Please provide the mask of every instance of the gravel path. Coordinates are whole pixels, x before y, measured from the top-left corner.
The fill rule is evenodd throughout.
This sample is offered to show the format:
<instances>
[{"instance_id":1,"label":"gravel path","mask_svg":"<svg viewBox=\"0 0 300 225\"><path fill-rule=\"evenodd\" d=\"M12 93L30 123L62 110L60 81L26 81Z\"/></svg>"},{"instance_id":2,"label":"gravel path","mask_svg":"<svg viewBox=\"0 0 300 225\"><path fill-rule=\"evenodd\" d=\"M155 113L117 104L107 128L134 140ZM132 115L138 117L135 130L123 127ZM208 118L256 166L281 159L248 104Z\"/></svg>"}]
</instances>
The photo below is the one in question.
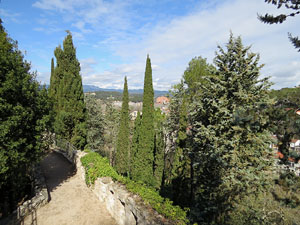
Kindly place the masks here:
<instances>
[{"instance_id":1,"label":"gravel path","mask_svg":"<svg viewBox=\"0 0 300 225\"><path fill-rule=\"evenodd\" d=\"M46 180L48 188L50 192L51 201L46 205L31 214L25 218L22 224L27 225L95 225L116 225L115 220L110 215L104 206L99 201L89 188L86 186L79 173L75 173L73 166L60 154L53 152L48 154L41 164Z\"/></svg>"}]
</instances>

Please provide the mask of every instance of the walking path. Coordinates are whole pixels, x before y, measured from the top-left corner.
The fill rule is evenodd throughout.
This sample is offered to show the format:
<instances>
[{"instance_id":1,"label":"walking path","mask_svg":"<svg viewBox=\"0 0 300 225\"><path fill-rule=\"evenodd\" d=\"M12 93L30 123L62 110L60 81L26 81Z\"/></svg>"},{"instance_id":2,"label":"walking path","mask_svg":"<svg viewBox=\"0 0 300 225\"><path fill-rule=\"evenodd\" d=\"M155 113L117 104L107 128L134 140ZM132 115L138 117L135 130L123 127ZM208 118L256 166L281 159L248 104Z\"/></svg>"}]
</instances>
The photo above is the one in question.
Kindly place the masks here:
<instances>
[{"instance_id":1,"label":"walking path","mask_svg":"<svg viewBox=\"0 0 300 225\"><path fill-rule=\"evenodd\" d=\"M41 164L45 176L51 199L49 203L25 218L22 224L27 225L96 225L116 225L115 220L110 215L106 209L92 192L86 185L78 173L75 173L73 166L60 154L53 152L48 154Z\"/></svg>"}]
</instances>

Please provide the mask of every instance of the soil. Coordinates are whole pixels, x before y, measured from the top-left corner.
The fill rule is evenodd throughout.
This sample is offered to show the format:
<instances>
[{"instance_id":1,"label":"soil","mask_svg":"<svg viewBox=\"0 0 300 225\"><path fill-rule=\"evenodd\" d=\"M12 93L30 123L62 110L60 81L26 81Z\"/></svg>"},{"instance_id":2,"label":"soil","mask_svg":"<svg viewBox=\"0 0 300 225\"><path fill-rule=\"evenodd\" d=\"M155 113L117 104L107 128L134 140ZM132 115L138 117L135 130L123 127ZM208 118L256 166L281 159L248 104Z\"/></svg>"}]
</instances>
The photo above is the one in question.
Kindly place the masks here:
<instances>
[{"instance_id":1,"label":"soil","mask_svg":"<svg viewBox=\"0 0 300 225\"><path fill-rule=\"evenodd\" d=\"M75 172L72 164L61 155L51 151L44 159L41 164L43 172L45 176L51 199L49 203L44 206L25 218L21 224L28 225L70 225L115 225L117 224L106 209L92 192L86 185L80 175L81 174Z\"/></svg>"}]
</instances>

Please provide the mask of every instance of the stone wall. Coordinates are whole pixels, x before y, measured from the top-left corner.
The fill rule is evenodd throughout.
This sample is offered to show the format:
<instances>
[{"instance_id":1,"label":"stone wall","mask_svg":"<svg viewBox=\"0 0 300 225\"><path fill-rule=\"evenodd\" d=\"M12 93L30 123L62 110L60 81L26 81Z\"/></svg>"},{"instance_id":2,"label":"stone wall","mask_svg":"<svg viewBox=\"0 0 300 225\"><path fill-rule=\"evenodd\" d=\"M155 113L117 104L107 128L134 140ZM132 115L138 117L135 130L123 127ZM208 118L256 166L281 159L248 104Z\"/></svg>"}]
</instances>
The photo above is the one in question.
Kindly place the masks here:
<instances>
[{"instance_id":1,"label":"stone wall","mask_svg":"<svg viewBox=\"0 0 300 225\"><path fill-rule=\"evenodd\" d=\"M0 224L20 224L23 218L33 213L39 208L43 206L48 203L50 199L49 196L44 176L43 177L40 165L36 165L33 171L33 175L34 179L33 183L34 185L34 197L29 200L26 201L15 210L9 217L5 218L2 220L0 220Z\"/></svg>"},{"instance_id":2,"label":"stone wall","mask_svg":"<svg viewBox=\"0 0 300 225\"><path fill-rule=\"evenodd\" d=\"M155 211L150 206L146 205L140 197L129 192L124 185L114 181L109 177L103 177L96 180L94 185L90 187L94 193L98 198L106 207L109 212L119 225L156 225L162 224L166 225L175 224L175 223L166 219ZM87 153L77 151L76 158L76 162L77 172L79 172L84 182L85 182L85 172L84 168L81 164L80 158Z\"/></svg>"}]
</instances>

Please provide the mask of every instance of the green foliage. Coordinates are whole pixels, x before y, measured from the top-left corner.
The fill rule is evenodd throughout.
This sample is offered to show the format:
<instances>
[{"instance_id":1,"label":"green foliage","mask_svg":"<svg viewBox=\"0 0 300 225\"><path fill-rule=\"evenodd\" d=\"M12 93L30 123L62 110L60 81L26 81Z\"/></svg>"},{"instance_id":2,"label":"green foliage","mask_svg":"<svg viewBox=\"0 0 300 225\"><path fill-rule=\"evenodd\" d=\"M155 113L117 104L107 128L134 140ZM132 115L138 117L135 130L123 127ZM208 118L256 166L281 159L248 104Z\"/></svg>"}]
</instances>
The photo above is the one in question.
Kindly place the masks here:
<instances>
[{"instance_id":1,"label":"green foliage","mask_svg":"<svg viewBox=\"0 0 300 225\"><path fill-rule=\"evenodd\" d=\"M136 119L135 119L133 135L131 145L130 154L131 152L130 163L130 173L131 177L132 177L136 176L135 172L136 172L135 168L137 168L139 162L136 160L138 151L139 143L141 128L141 116L139 111L138 110L137 117Z\"/></svg>"},{"instance_id":2,"label":"green foliage","mask_svg":"<svg viewBox=\"0 0 300 225\"><path fill-rule=\"evenodd\" d=\"M144 85L143 106L142 112L141 131L140 133L138 150L134 159L136 161L135 166L132 170L133 170L132 177L135 181L141 181L151 186L155 186L155 180L153 174L153 164L154 158L153 154L154 148L154 93L152 81L152 73L151 62L149 56L147 56L145 75Z\"/></svg>"},{"instance_id":3,"label":"green foliage","mask_svg":"<svg viewBox=\"0 0 300 225\"><path fill-rule=\"evenodd\" d=\"M85 167L86 175L86 181L88 185L93 184L94 184L95 180L100 177L110 177L114 179L114 180L118 180L120 179L120 175L109 165L109 161L107 158L101 157L98 153L94 152L91 152L81 158L82 165Z\"/></svg>"},{"instance_id":4,"label":"green foliage","mask_svg":"<svg viewBox=\"0 0 300 225\"><path fill-rule=\"evenodd\" d=\"M174 202L183 206L192 206L195 197L194 192L197 187L194 184L194 171L191 150L191 138L188 134L193 122L189 120L189 110L188 110L193 102L193 97L200 92L199 83L203 84L207 84L206 78L212 76L215 69L213 65L208 64L204 58L200 57L194 57L189 63L189 65L185 71L181 82L173 87L171 102L169 107L170 111L167 124L168 132L171 142L170 150L168 150L166 169L170 173L166 174L167 194L170 195L170 189L172 193L171 195Z\"/></svg>"},{"instance_id":5,"label":"green foliage","mask_svg":"<svg viewBox=\"0 0 300 225\"><path fill-rule=\"evenodd\" d=\"M234 211L230 215L230 224L268 224L288 225L299 224L300 220L298 215L300 208L300 178L295 176L293 173L286 173L280 174L279 178L276 179L272 186L268 191L259 193L255 195L250 195L246 197L243 201L239 203Z\"/></svg>"},{"instance_id":6,"label":"green foliage","mask_svg":"<svg viewBox=\"0 0 300 225\"><path fill-rule=\"evenodd\" d=\"M153 173L155 180L155 186L158 190L159 189L162 183L164 169L165 149L165 141L164 139L165 135L164 126L163 128L166 119L164 114L163 114L159 108L157 108L154 113L154 129L155 133L154 140L154 149L153 153L154 157L153 166Z\"/></svg>"},{"instance_id":7,"label":"green foliage","mask_svg":"<svg viewBox=\"0 0 300 225\"><path fill-rule=\"evenodd\" d=\"M0 214L5 215L14 209L19 200L24 197L26 185L28 185L28 177L34 163L38 162L46 145L46 130L51 121L49 110L51 106L48 97L46 89L39 86L39 84L35 79L36 74L30 71L30 64L24 60L22 53L18 49L17 42L12 40L5 31L0 18L0 122Z\"/></svg>"},{"instance_id":8,"label":"green foliage","mask_svg":"<svg viewBox=\"0 0 300 225\"><path fill-rule=\"evenodd\" d=\"M81 158L81 162L85 168L86 174L86 181L89 185L94 183L97 178L102 177L111 177L113 180L118 181L126 185L127 190L135 194L137 194L142 198L144 202L148 204L152 207L159 213L163 215L167 218L173 220L177 224L186 224L188 221L186 217L186 210L182 210L179 206L172 205L172 201L165 199L158 194L154 189L148 187L144 184L140 182L135 182L127 178L121 176L109 165L109 161L105 158L101 157L98 153L93 152L88 154Z\"/></svg>"},{"instance_id":9,"label":"green foliage","mask_svg":"<svg viewBox=\"0 0 300 225\"><path fill-rule=\"evenodd\" d=\"M113 107L112 101L105 101L104 120L105 127L104 132L104 150L101 154L102 156L106 156L110 159L111 165L114 165L115 159L115 152L117 136L119 128L119 126L120 114L118 110Z\"/></svg>"},{"instance_id":10,"label":"green foliage","mask_svg":"<svg viewBox=\"0 0 300 225\"><path fill-rule=\"evenodd\" d=\"M116 101L122 101L122 98L123 96L121 92L111 91L96 91L95 94L97 99L100 99L105 101L111 98ZM134 102L142 102L143 98L143 94L135 93L129 93L129 101Z\"/></svg>"},{"instance_id":11,"label":"green foliage","mask_svg":"<svg viewBox=\"0 0 300 225\"><path fill-rule=\"evenodd\" d=\"M270 127L273 134L276 135L278 141L277 146L278 144L278 149L284 156L280 161L285 164L288 163L288 159L290 147L290 143L292 138L299 138L300 125L300 121L299 116L294 112L298 109L300 102L300 90L297 86L297 88L284 88L280 90L274 90L270 91L270 96L276 100L275 107L271 108L269 113L272 123Z\"/></svg>"},{"instance_id":12,"label":"green foliage","mask_svg":"<svg viewBox=\"0 0 300 225\"><path fill-rule=\"evenodd\" d=\"M95 97L91 96L87 95L89 96L85 96L85 100L87 111L88 116L87 123L87 147L93 150L94 151L100 152L103 150L104 146L104 131L105 127L104 120L104 116L101 110L101 106L99 102L100 101L97 101Z\"/></svg>"},{"instance_id":13,"label":"green foliage","mask_svg":"<svg viewBox=\"0 0 300 225\"><path fill-rule=\"evenodd\" d=\"M271 90L270 93L270 97L273 98L277 98L275 99L279 102L278 103L285 107L289 108L291 107L295 107L295 105L299 105L300 103L300 88L298 87L294 87L296 88L283 88L279 90Z\"/></svg>"},{"instance_id":14,"label":"green foliage","mask_svg":"<svg viewBox=\"0 0 300 225\"><path fill-rule=\"evenodd\" d=\"M185 71L183 75L183 82L188 85L187 86L186 92L187 90L189 97L193 97L199 89L197 84L200 83L205 83L205 77L210 76L211 76L213 69L214 71L214 66L207 63L205 58L199 57L194 57L189 63L189 65Z\"/></svg>"},{"instance_id":15,"label":"green foliage","mask_svg":"<svg viewBox=\"0 0 300 225\"><path fill-rule=\"evenodd\" d=\"M53 70L53 59L51 64L50 95L54 103L53 109L56 115L55 123L54 126L56 135L68 140L78 148L83 150L86 143L87 128L86 125L86 111L83 92L81 76L80 75L80 65L76 57L76 50L73 44L71 33L69 31L63 43L63 50L60 46L56 48L54 52L56 59L56 66Z\"/></svg>"},{"instance_id":16,"label":"green foliage","mask_svg":"<svg viewBox=\"0 0 300 225\"><path fill-rule=\"evenodd\" d=\"M129 170L130 154L129 150L130 146L130 129L129 124L130 126L129 109L129 103L128 90L127 79L125 76L122 104L122 108L120 117L119 130L117 140L115 159L115 162L114 166L118 172L120 174L129 175Z\"/></svg>"},{"instance_id":17,"label":"green foliage","mask_svg":"<svg viewBox=\"0 0 300 225\"><path fill-rule=\"evenodd\" d=\"M202 215L198 220L206 223L227 224L229 219L229 214L244 197L252 193L257 193L265 189L270 182L273 159L272 151L268 148L270 135L268 129L270 122L268 115L268 109L273 105L268 95L268 89L270 85L267 78L259 80L261 66L258 65L259 58L256 54L249 52L249 47L244 47L240 37L235 38L231 35L225 50L219 46L219 51L214 61L217 69L214 75L206 78L207 83L199 84L201 90L194 97L194 101L190 111L190 118L192 126L192 164L195 171L195 182L198 189L196 194L196 202Z\"/></svg>"}]
</instances>

